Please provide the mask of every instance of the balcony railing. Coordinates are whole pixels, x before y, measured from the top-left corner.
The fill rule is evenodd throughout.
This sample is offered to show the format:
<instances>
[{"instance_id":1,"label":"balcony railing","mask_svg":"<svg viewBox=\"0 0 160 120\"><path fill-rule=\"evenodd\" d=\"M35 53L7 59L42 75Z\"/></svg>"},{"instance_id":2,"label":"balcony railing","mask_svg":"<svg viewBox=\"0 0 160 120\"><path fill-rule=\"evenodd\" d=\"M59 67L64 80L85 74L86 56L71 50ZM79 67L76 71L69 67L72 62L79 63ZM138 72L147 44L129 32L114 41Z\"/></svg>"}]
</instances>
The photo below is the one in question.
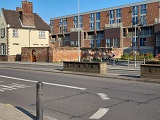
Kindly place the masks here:
<instances>
[{"instance_id":1,"label":"balcony railing","mask_svg":"<svg viewBox=\"0 0 160 120\"><path fill-rule=\"evenodd\" d=\"M72 28L71 27L70 32L77 32L79 30L80 31L84 29L82 28Z\"/></svg>"},{"instance_id":2,"label":"balcony railing","mask_svg":"<svg viewBox=\"0 0 160 120\"><path fill-rule=\"evenodd\" d=\"M110 28L116 28L123 27L123 23L115 23L113 24L105 24L105 29Z\"/></svg>"}]
</instances>

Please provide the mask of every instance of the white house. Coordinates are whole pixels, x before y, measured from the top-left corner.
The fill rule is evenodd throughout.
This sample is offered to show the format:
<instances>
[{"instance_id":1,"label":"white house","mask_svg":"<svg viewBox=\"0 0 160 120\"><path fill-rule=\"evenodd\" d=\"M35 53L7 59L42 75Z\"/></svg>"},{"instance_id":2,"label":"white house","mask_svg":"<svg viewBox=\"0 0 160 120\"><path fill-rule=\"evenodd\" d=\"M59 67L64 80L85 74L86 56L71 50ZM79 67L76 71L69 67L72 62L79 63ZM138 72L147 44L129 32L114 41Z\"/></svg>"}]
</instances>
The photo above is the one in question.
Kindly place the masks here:
<instances>
[{"instance_id":1,"label":"white house","mask_svg":"<svg viewBox=\"0 0 160 120\"><path fill-rule=\"evenodd\" d=\"M16 59L16 55L21 54L21 47L48 47L49 45L49 31L50 29L48 24L42 20L42 19L38 14L34 13L33 12L33 6L32 2L24 1L22 1L22 6L21 8L17 7L16 10L8 10L3 8L1 9L0 18L0 60L11 61L15 61Z\"/></svg>"}]
</instances>

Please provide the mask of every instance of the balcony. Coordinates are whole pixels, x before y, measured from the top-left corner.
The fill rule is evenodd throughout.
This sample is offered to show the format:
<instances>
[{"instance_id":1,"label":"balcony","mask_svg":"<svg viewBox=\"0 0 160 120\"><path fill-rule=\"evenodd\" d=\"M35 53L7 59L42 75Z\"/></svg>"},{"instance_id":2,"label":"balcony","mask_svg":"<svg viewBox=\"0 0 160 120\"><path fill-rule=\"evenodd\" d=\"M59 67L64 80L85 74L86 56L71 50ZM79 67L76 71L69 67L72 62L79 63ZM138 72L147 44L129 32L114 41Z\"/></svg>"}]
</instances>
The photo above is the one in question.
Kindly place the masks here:
<instances>
[{"instance_id":1,"label":"balcony","mask_svg":"<svg viewBox=\"0 0 160 120\"><path fill-rule=\"evenodd\" d=\"M84 29L82 28L72 28L71 27L70 32L77 32L79 30L80 31Z\"/></svg>"},{"instance_id":2,"label":"balcony","mask_svg":"<svg viewBox=\"0 0 160 120\"><path fill-rule=\"evenodd\" d=\"M113 24L105 24L105 29L114 28L116 28L123 27L123 23L115 23Z\"/></svg>"}]
</instances>

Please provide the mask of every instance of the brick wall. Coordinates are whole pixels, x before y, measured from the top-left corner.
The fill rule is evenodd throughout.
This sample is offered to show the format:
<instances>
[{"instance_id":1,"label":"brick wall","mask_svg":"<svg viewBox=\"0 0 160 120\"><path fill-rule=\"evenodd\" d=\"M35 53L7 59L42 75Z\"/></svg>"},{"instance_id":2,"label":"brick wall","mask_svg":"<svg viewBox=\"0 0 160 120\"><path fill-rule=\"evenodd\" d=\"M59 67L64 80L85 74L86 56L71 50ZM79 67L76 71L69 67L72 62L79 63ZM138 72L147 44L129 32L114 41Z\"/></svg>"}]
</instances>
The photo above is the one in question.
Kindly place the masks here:
<instances>
[{"instance_id":1,"label":"brick wall","mask_svg":"<svg viewBox=\"0 0 160 120\"><path fill-rule=\"evenodd\" d=\"M147 19L147 24L154 24L155 20L155 18L159 18L159 12L158 14L159 8L159 2L154 2L156 3L148 4L147 5L147 16L146 21Z\"/></svg>"},{"instance_id":2,"label":"brick wall","mask_svg":"<svg viewBox=\"0 0 160 120\"><path fill-rule=\"evenodd\" d=\"M109 11L102 11L100 14L100 28L103 29L104 29L105 24L109 24Z\"/></svg>"},{"instance_id":3,"label":"brick wall","mask_svg":"<svg viewBox=\"0 0 160 120\"><path fill-rule=\"evenodd\" d=\"M68 17L67 20L68 25L67 26L67 31L70 32L70 29L73 28L74 28L73 23L73 17Z\"/></svg>"},{"instance_id":4,"label":"brick wall","mask_svg":"<svg viewBox=\"0 0 160 120\"><path fill-rule=\"evenodd\" d=\"M59 32L59 19L55 19L54 22L54 34L60 33Z\"/></svg>"},{"instance_id":5,"label":"brick wall","mask_svg":"<svg viewBox=\"0 0 160 120\"><path fill-rule=\"evenodd\" d=\"M84 14L83 17L83 30L86 31L90 30L90 26L89 28L90 24L90 14Z\"/></svg>"},{"instance_id":6,"label":"brick wall","mask_svg":"<svg viewBox=\"0 0 160 120\"><path fill-rule=\"evenodd\" d=\"M32 51L35 50L36 62L54 62L67 61L74 60L72 61L77 61L78 59L78 51L77 47L24 47L22 48L21 57L21 61L29 62L33 62Z\"/></svg>"},{"instance_id":7,"label":"brick wall","mask_svg":"<svg viewBox=\"0 0 160 120\"><path fill-rule=\"evenodd\" d=\"M131 13L132 7L125 7L127 8L122 8L122 20L124 28L125 27L133 25L132 24L132 11Z\"/></svg>"}]
</instances>

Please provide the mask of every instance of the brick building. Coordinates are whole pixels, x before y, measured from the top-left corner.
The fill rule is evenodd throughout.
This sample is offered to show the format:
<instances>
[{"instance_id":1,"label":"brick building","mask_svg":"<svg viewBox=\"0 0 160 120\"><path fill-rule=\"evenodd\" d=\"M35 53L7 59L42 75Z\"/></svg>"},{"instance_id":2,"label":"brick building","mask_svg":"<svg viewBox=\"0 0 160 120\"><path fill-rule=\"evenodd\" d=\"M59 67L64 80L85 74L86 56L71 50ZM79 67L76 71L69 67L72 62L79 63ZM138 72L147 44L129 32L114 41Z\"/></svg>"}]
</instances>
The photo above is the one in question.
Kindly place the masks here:
<instances>
[{"instance_id":1,"label":"brick building","mask_svg":"<svg viewBox=\"0 0 160 120\"><path fill-rule=\"evenodd\" d=\"M103 9L96 10L82 13L63 16L50 19L51 37L50 45L59 46L78 46L78 30L79 32L80 48L89 47L105 47L122 48L124 52L131 52L135 50L141 53L152 52L155 54L160 52L160 0L146 0L146 1L130 4Z\"/></svg>"}]
</instances>

